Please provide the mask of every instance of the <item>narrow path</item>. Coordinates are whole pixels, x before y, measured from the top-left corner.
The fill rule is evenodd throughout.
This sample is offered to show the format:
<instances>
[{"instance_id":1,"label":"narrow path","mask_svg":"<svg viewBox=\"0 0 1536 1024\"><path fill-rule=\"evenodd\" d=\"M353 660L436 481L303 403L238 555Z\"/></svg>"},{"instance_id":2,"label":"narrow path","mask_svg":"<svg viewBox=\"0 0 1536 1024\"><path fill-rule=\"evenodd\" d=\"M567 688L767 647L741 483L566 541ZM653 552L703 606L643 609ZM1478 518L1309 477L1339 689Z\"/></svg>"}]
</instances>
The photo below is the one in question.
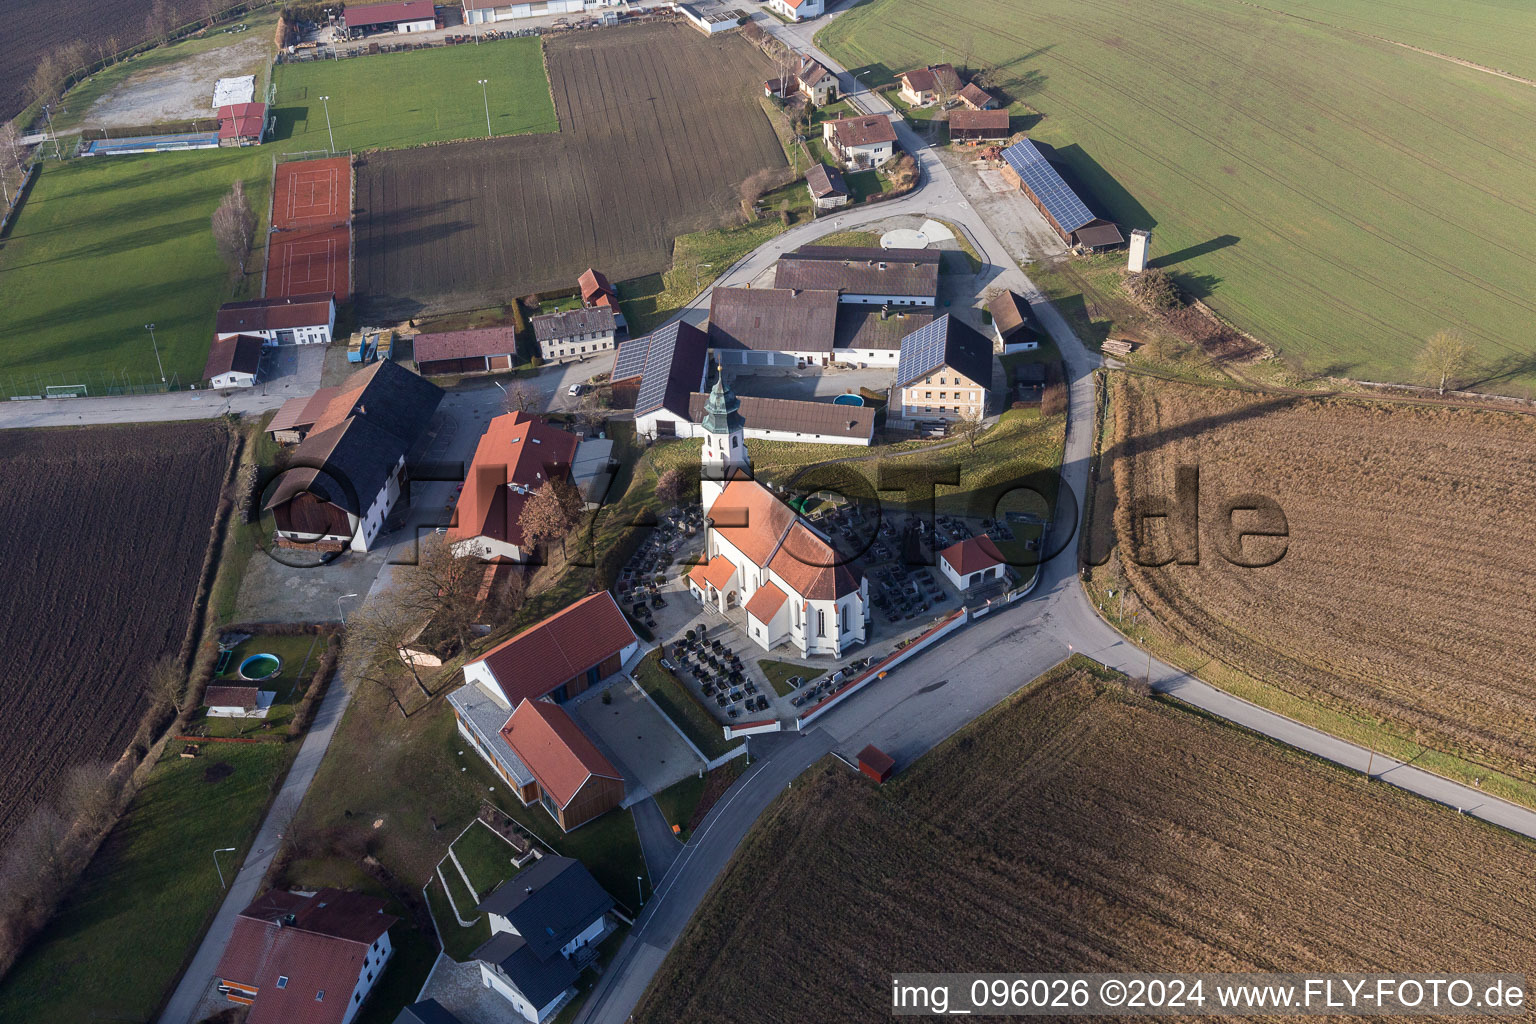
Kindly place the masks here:
<instances>
[{"instance_id":1,"label":"narrow path","mask_svg":"<svg viewBox=\"0 0 1536 1024\"><path fill-rule=\"evenodd\" d=\"M676 837L654 797L650 797L632 805L631 809L639 838L646 867L654 891L685 848Z\"/></svg>"}]
</instances>

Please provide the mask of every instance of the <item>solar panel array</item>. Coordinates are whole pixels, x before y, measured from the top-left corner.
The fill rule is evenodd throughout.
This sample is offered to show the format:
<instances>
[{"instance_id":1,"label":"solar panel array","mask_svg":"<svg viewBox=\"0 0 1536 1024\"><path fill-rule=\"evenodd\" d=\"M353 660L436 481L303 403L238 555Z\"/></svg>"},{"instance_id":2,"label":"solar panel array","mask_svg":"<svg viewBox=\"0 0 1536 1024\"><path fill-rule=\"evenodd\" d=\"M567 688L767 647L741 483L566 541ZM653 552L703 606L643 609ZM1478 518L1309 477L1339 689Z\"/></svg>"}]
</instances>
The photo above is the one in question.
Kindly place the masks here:
<instances>
[{"instance_id":1,"label":"solar panel array","mask_svg":"<svg viewBox=\"0 0 1536 1024\"><path fill-rule=\"evenodd\" d=\"M641 382L635 405L636 413L642 414L660 407L664 402L670 377L674 351L678 340L679 324L675 322L658 330L651 335Z\"/></svg>"},{"instance_id":2,"label":"solar panel array","mask_svg":"<svg viewBox=\"0 0 1536 1024\"><path fill-rule=\"evenodd\" d=\"M1024 139L1003 150L1002 157L1018 175L1064 232L1072 232L1093 220L1095 216L1059 175L1031 140Z\"/></svg>"},{"instance_id":3,"label":"solar panel array","mask_svg":"<svg viewBox=\"0 0 1536 1024\"><path fill-rule=\"evenodd\" d=\"M648 336L624 341L619 347L616 355L615 366L610 380L619 381L641 375L645 367L650 341Z\"/></svg>"},{"instance_id":4,"label":"solar panel array","mask_svg":"<svg viewBox=\"0 0 1536 1024\"><path fill-rule=\"evenodd\" d=\"M950 319L947 313L902 339L895 386L901 387L943 365L945 361Z\"/></svg>"}]
</instances>

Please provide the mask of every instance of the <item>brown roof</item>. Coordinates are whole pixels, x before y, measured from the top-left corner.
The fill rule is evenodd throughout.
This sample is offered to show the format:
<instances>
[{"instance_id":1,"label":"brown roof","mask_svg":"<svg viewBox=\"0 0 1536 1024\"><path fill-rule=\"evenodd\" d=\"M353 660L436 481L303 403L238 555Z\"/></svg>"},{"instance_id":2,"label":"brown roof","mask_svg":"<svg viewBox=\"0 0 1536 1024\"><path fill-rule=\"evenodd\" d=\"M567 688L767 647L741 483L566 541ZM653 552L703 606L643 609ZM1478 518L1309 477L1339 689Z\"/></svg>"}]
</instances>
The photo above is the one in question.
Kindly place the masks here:
<instances>
[{"instance_id":1,"label":"brown roof","mask_svg":"<svg viewBox=\"0 0 1536 1024\"><path fill-rule=\"evenodd\" d=\"M605 304L562 312L552 313L531 318L536 340L541 342L566 338L580 334L599 333L611 333L617 328L612 308Z\"/></svg>"},{"instance_id":2,"label":"brown roof","mask_svg":"<svg viewBox=\"0 0 1536 1024\"><path fill-rule=\"evenodd\" d=\"M534 776L542 790L562 808L568 805L589 779L594 776L622 781L622 776L597 748L565 710L557 705L543 700L523 699L501 730L501 734Z\"/></svg>"},{"instance_id":3,"label":"brown roof","mask_svg":"<svg viewBox=\"0 0 1536 1024\"><path fill-rule=\"evenodd\" d=\"M920 312L913 307L895 307L884 316L879 306L856 304L845 304L839 309L835 342L836 349L887 350L899 350L902 339L914 331L932 322L936 316L931 312Z\"/></svg>"},{"instance_id":4,"label":"brown roof","mask_svg":"<svg viewBox=\"0 0 1536 1024\"><path fill-rule=\"evenodd\" d=\"M469 664L485 663L514 707L526 699L537 699L606 660L637 640L609 591L603 591L584 598L504 642Z\"/></svg>"},{"instance_id":5,"label":"brown roof","mask_svg":"<svg viewBox=\"0 0 1536 1024\"><path fill-rule=\"evenodd\" d=\"M907 81L913 90L919 92L932 92L937 91L942 81L951 91L958 92L961 86L960 77L952 65L948 63L943 63L902 73L899 77Z\"/></svg>"},{"instance_id":6,"label":"brown roof","mask_svg":"<svg viewBox=\"0 0 1536 1024\"><path fill-rule=\"evenodd\" d=\"M807 599L831 600L857 590L860 585L845 560L824 540L802 522L796 522L768 566L795 591Z\"/></svg>"},{"instance_id":7,"label":"brown roof","mask_svg":"<svg viewBox=\"0 0 1536 1024\"><path fill-rule=\"evenodd\" d=\"M1081 227L1072 232L1075 241L1079 244L1091 247L1110 246L1121 244L1125 239L1116 225L1108 222L1096 222Z\"/></svg>"},{"instance_id":8,"label":"brown roof","mask_svg":"<svg viewBox=\"0 0 1536 1024\"><path fill-rule=\"evenodd\" d=\"M707 513L712 520L717 533L759 566L765 566L777 550L780 542L796 518L795 513L755 480L737 479L729 482Z\"/></svg>"},{"instance_id":9,"label":"brown roof","mask_svg":"<svg viewBox=\"0 0 1536 1024\"><path fill-rule=\"evenodd\" d=\"M840 147L864 146L895 142L897 137L894 125L887 116L876 115L866 115L839 119L824 123L830 126L833 138Z\"/></svg>"},{"instance_id":10,"label":"brown roof","mask_svg":"<svg viewBox=\"0 0 1536 1024\"><path fill-rule=\"evenodd\" d=\"M312 427L335 397L343 390L338 387L319 388L314 394L306 397L299 397L287 400L269 423L268 432L292 429L306 430Z\"/></svg>"},{"instance_id":11,"label":"brown roof","mask_svg":"<svg viewBox=\"0 0 1536 1024\"><path fill-rule=\"evenodd\" d=\"M937 295L940 259L940 251L928 250L804 246L794 252L781 256L777 264L774 283L776 288L825 289L854 294L933 297Z\"/></svg>"},{"instance_id":12,"label":"brown roof","mask_svg":"<svg viewBox=\"0 0 1536 1024\"><path fill-rule=\"evenodd\" d=\"M744 396L739 399L741 415L749 428L811 434L867 438L872 436L875 410L870 406L841 405L828 401L808 401ZM689 419L696 423L702 421L707 394L696 391L690 398Z\"/></svg>"},{"instance_id":13,"label":"brown roof","mask_svg":"<svg viewBox=\"0 0 1536 1024\"><path fill-rule=\"evenodd\" d=\"M1021 332L1037 333L1029 302L1010 290L1005 290L997 295L989 302L988 307L999 335L1006 341Z\"/></svg>"},{"instance_id":14,"label":"brown roof","mask_svg":"<svg viewBox=\"0 0 1536 1024\"><path fill-rule=\"evenodd\" d=\"M958 98L964 102L978 108L984 107L989 104L994 102L994 97L972 81L959 91Z\"/></svg>"},{"instance_id":15,"label":"brown roof","mask_svg":"<svg viewBox=\"0 0 1536 1024\"><path fill-rule=\"evenodd\" d=\"M236 334L248 331L254 332L323 325L330 322L333 297L329 292L227 303L220 307L216 317L216 334Z\"/></svg>"},{"instance_id":16,"label":"brown roof","mask_svg":"<svg viewBox=\"0 0 1536 1024\"><path fill-rule=\"evenodd\" d=\"M954 544L940 552L939 556L951 566L957 575L964 576L975 572L979 572L1004 563L1004 558L996 545L989 536L981 535Z\"/></svg>"},{"instance_id":17,"label":"brown roof","mask_svg":"<svg viewBox=\"0 0 1536 1024\"><path fill-rule=\"evenodd\" d=\"M817 198L826 198L830 196L845 196L849 194L841 173L835 168L830 168L823 164L817 162L806 172L806 180L811 193Z\"/></svg>"},{"instance_id":18,"label":"brown roof","mask_svg":"<svg viewBox=\"0 0 1536 1024\"><path fill-rule=\"evenodd\" d=\"M579 289L584 302L593 303L597 297L603 294L609 294L616 297L616 291L603 273L590 268L580 276L578 283Z\"/></svg>"},{"instance_id":19,"label":"brown roof","mask_svg":"<svg viewBox=\"0 0 1536 1024\"><path fill-rule=\"evenodd\" d=\"M890 771L896 763L893 758L872 744L869 744L858 753L857 759L861 764L882 775Z\"/></svg>"},{"instance_id":20,"label":"brown roof","mask_svg":"<svg viewBox=\"0 0 1536 1024\"><path fill-rule=\"evenodd\" d=\"M428 362L466 358L479 358L496 355L515 355L517 350L514 327L509 326L495 327L416 335L413 344L413 358L418 366Z\"/></svg>"},{"instance_id":21,"label":"brown roof","mask_svg":"<svg viewBox=\"0 0 1536 1024\"><path fill-rule=\"evenodd\" d=\"M478 444L456 506L455 524L447 532L452 541L484 536L522 546L523 536L519 520L527 498L507 484L534 491L550 479L567 479L578 443L576 436L527 413L516 412L492 418Z\"/></svg>"},{"instance_id":22,"label":"brown roof","mask_svg":"<svg viewBox=\"0 0 1536 1024\"><path fill-rule=\"evenodd\" d=\"M345 9L343 16L349 28L355 28L389 24L405 21L420 21L435 20L435 6L433 0L402 0L398 2L350 6Z\"/></svg>"},{"instance_id":23,"label":"brown roof","mask_svg":"<svg viewBox=\"0 0 1536 1024\"><path fill-rule=\"evenodd\" d=\"M922 68L904 72L899 76L909 87L913 92L924 93L935 91L936 86L936 80L932 72L926 68Z\"/></svg>"},{"instance_id":24,"label":"brown roof","mask_svg":"<svg viewBox=\"0 0 1536 1024\"><path fill-rule=\"evenodd\" d=\"M264 341L259 337L248 335L236 335L228 338L215 339L211 347L203 376L203 380L211 380L215 377L232 372L255 374L258 368Z\"/></svg>"},{"instance_id":25,"label":"brown roof","mask_svg":"<svg viewBox=\"0 0 1536 1024\"><path fill-rule=\"evenodd\" d=\"M707 584L718 591L724 590L736 569L735 564L723 556L717 555L706 563L696 565L689 573L690 578L703 585Z\"/></svg>"},{"instance_id":26,"label":"brown roof","mask_svg":"<svg viewBox=\"0 0 1536 1024\"><path fill-rule=\"evenodd\" d=\"M784 591L769 581L759 588L745 606L746 613L765 623L770 622L788 598Z\"/></svg>"},{"instance_id":27,"label":"brown roof","mask_svg":"<svg viewBox=\"0 0 1536 1024\"><path fill-rule=\"evenodd\" d=\"M209 685L205 690L204 706L215 707L223 707L236 706L244 708L254 708L258 702L258 690L257 686L221 685Z\"/></svg>"},{"instance_id":28,"label":"brown roof","mask_svg":"<svg viewBox=\"0 0 1536 1024\"><path fill-rule=\"evenodd\" d=\"M1009 112L1005 109L975 110L961 107L950 112L949 117L949 125L951 132L960 131L986 131L989 138L1006 138L1009 134L1010 121Z\"/></svg>"},{"instance_id":29,"label":"brown roof","mask_svg":"<svg viewBox=\"0 0 1536 1024\"><path fill-rule=\"evenodd\" d=\"M774 288L720 287L712 292L708 330L710 347L737 351L745 349L784 352L831 352L838 305L838 293L833 290L803 290Z\"/></svg>"}]
</instances>

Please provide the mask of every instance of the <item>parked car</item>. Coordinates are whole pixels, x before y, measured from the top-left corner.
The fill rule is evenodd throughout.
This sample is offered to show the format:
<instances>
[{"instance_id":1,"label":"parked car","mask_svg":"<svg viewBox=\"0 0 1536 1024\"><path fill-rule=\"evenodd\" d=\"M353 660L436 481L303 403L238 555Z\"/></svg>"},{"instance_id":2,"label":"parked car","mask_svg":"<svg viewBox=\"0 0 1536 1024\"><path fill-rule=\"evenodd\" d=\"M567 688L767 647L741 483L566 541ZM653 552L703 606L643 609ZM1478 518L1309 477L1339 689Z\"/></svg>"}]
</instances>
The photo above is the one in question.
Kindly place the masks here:
<instances>
[{"instance_id":1,"label":"parked car","mask_svg":"<svg viewBox=\"0 0 1536 1024\"><path fill-rule=\"evenodd\" d=\"M584 387L582 383L578 382L570 385L567 392L572 397L578 396L583 393Z\"/></svg>"}]
</instances>

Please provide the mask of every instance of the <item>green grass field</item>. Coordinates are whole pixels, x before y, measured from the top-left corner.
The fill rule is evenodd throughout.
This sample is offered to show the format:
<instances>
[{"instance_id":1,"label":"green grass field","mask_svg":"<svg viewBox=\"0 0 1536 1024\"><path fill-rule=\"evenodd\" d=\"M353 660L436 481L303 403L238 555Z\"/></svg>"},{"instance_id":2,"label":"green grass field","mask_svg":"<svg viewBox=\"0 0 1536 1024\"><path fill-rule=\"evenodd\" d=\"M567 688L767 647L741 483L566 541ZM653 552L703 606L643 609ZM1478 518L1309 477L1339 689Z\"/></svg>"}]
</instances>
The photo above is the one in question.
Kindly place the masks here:
<instances>
[{"instance_id":1,"label":"green grass field","mask_svg":"<svg viewBox=\"0 0 1536 1024\"><path fill-rule=\"evenodd\" d=\"M408 147L487 136L487 100L491 133L497 136L558 131L558 124L538 38L528 37L483 44L278 66L276 73L276 142L296 151L329 149L323 96L329 96L329 113L337 151ZM478 80L487 79L484 95Z\"/></svg>"},{"instance_id":2,"label":"green grass field","mask_svg":"<svg viewBox=\"0 0 1536 1024\"><path fill-rule=\"evenodd\" d=\"M1424 0L1388 5L1360 0L1280 0L1263 6L1207 0L1159 0L1132 6L1070 0L968 0L870 0L822 29L817 40L837 60L877 84L896 71L943 57L974 68L994 66L1004 100L1026 101L1045 115L1030 134L1055 146L1098 206L1124 226L1153 228L1152 258L1220 313L1310 369L1369 379L1407 379L1425 338L1440 327L1458 328L1475 348L1478 365L1467 377L1486 388L1523 392L1536 385L1531 329L1536 273L1536 137L1528 130L1532 87L1416 52L1392 40L1529 75L1536 58L1519 40L1536 36L1536 8L1504 0L1475 0L1451 6Z\"/></svg>"}]
</instances>

